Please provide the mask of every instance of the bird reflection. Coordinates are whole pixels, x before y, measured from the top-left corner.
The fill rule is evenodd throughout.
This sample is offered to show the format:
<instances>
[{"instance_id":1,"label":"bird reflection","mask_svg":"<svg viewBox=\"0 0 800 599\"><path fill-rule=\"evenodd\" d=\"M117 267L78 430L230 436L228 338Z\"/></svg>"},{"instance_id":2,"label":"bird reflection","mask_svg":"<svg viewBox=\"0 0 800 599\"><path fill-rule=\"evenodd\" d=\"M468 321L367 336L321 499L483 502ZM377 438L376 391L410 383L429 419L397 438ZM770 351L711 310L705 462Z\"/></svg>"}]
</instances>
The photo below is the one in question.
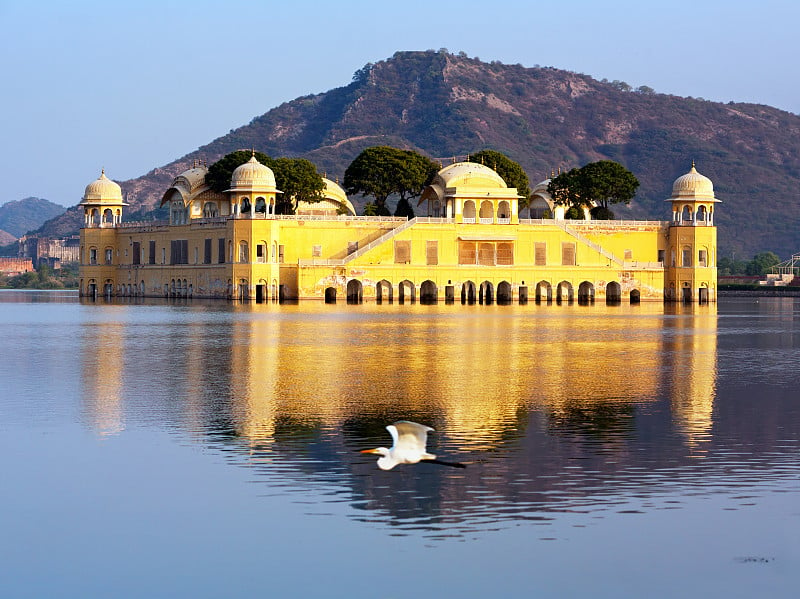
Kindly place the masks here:
<instances>
[{"instance_id":1,"label":"bird reflection","mask_svg":"<svg viewBox=\"0 0 800 599\"><path fill-rule=\"evenodd\" d=\"M399 464L415 464L422 461L461 468L466 468L464 464L456 462L448 462L437 460L435 455L427 452L426 447L428 433L435 431L431 427L408 421L398 421L385 427L390 433L393 440L393 446L389 449L381 447L373 449L362 450L361 453L377 454L382 456L377 461L378 467L383 470L390 470Z\"/></svg>"}]
</instances>

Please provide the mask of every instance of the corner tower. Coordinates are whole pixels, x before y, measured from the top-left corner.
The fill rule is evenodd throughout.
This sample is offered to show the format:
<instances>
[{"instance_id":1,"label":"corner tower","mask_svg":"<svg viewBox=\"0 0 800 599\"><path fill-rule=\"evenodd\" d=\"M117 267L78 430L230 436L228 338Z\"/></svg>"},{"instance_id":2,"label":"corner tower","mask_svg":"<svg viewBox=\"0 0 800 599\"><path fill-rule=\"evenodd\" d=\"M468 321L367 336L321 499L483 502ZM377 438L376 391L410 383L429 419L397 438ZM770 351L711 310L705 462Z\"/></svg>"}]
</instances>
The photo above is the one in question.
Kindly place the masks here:
<instances>
[{"instance_id":1,"label":"corner tower","mask_svg":"<svg viewBox=\"0 0 800 599\"><path fill-rule=\"evenodd\" d=\"M720 202L715 196L711 180L697 172L693 162L691 170L674 181L671 198L665 200L672 204L672 220L669 232L669 247L665 267L665 300L674 301L707 303L716 301L717 279L717 234L714 222L715 205Z\"/></svg>"},{"instance_id":2,"label":"corner tower","mask_svg":"<svg viewBox=\"0 0 800 599\"><path fill-rule=\"evenodd\" d=\"M116 266L119 262L117 243L117 227L122 223L123 207L128 205L123 201L121 186L106 177L103 169L99 178L87 186L80 205L84 211L84 225L80 232L80 295L96 297L98 293L108 296L114 295Z\"/></svg>"}]
</instances>

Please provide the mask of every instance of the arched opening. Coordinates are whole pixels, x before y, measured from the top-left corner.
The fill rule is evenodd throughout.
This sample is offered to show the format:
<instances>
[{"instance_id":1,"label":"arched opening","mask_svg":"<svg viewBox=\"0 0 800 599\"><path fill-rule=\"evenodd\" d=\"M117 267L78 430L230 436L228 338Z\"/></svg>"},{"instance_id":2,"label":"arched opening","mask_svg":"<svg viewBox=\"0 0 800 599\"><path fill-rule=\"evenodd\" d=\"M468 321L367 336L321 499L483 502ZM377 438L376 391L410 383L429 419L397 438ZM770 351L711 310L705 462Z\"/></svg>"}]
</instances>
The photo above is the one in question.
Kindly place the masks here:
<instances>
[{"instance_id":1,"label":"arched opening","mask_svg":"<svg viewBox=\"0 0 800 599\"><path fill-rule=\"evenodd\" d=\"M363 287L361 282L356 279L351 279L347 284L346 292L347 294L347 304L360 304L363 300Z\"/></svg>"},{"instance_id":2,"label":"arched opening","mask_svg":"<svg viewBox=\"0 0 800 599\"><path fill-rule=\"evenodd\" d=\"M475 223L476 213L475 202L472 200L465 200L463 208L463 222L468 223Z\"/></svg>"},{"instance_id":3,"label":"arched opening","mask_svg":"<svg viewBox=\"0 0 800 599\"><path fill-rule=\"evenodd\" d=\"M324 300L326 304L335 304L337 300L337 292L336 288L332 287L328 287L325 289L324 296L325 300Z\"/></svg>"},{"instance_id":4,"label":"arched opening","mask_svg":"<svg viewBox=\"0 0 800 599\"><path fill-rule=\"evenodd\" d=\"M705 284L698 289L698 303L705 304L709 303L709 288Z\"/></svg>"},{"instance_id":5,"label":"arched opening","mask_svg":"<svg viewBox=\"0 0 800 599\"><path fill-rule=\"evenodd\" d=\"M416 301L415 294L415 288L413 283L408 280L404 280L399 284L398 289L398 300L401 305L407 301L412 302L412 303Z\"/></svg>"},{"instance_id":6,"label":"arched opening","mask_svg":"<svg viewBox=\"0 0 800 599\"><path fill-rule=\"evenodd\" d=\"M479 303L487 305L492 304L494 300L494 288L492 283L488 281L484 281L480 286L479 291Z\"/></svg>"},{"instance_id":7,"label":"arched opening","mask_svg":"<svg viewBox=\"0 0 800 599\"><path fill-rule=\"evenodd\" d=\"M271 289L270 296L273 302L277 302L280 301L280 287L278 283L277 279L273 279L273 281L271 285Z\"/></svg>"},{"instance_id":8,"label":"arched opening","mask_svg":"<svg viewBox=\"0 0 800 599\"><path fill-rule=\"evenodd\" d=\"M475 283L471 281L466 281L468 282L463 283L461 289L461 304L475 304L476 300L476 288Z\"/></svg>"},{"instance_id":9,"label":"arched opening","mask_svg":"<svg viewBox=\"0 0 800 599\"><path fill-rule=\"evenodd\" d=\"M498 207L498 219L503 219L506 221L510 219L511 215L510 205L508 201L502 200L504 201L499 202Z\"/></svg>"},{"instance_id":10,"label":"arched opening","mask_svg":"<svg viewBox=\"0 0 800 599\"><path fill-rule=\"evenodd\" d=\"M571 303L574 301L574 293L572 284L566 281L563 281L558 284L556 292L556 302L560 303L565 300Z\"/></svg>"},{"instance_id":11,"label":"arched opening","mask_svg":"<svg viewBox=\"0 0 800 599\"><path fill-rule=\"evenodd\" d=\"M203 209L203 214L205 218L214 218L219 216L219 210L216 202L205 202Z\"/></svg>"},{"instance_id":12,"label":"arched opening","mask_svg":"<svg viewBox=\"0 0 800 599\"><path fill-rule=\"evenodd\" d=\"M455 296L454 291L454 285L450 284L445 286L445 304L453 304Z\"/></svg>"},{"instance_id":13,"label":"arched opening","mask_svg":"<svg viewBox=\"0 0 800 599\"><path fill-rule=\"evenodd\" d=\"M239 256L238 261L241 263L249 263L249 249L247 241L242 240L239 244Z\"/></svg>"},{"instance_id":14,"label":"arched opening","mask_svg":"<svg viewBox=\"0 0 800 599\"><path fill-rule=\"evenodd\" d=\"M267 210L267 205L264 197L257 197L255 203L255 213L266 214Z\"/></svg>"},{"instance_id":15,"label":"arched opening","mask_svg":"<svg viewBox=\"0 0 800 599\"><path fill-rule=\"evenodd\" d=\"M681 222L692 222L693 218L691 207L687 205L683 209L681 213Z\"/></svg>"},{"instance_id":16,"label":"arched opening","mask_svg":"<svg viewBox=\"0 0 800 599\"><path fill-rule=\"evenodd\" d=\"M701 205L698 209L696 215L696 219L698 223L706 224L707 218L708 213L706 207Z\"/></svg>"},{"instance_id":17,"label":"arched opening","mask_svg":"<svg viewBox=\"0 0 800 599\"><path fill-rule=\"evenodd\" d=\"M546 281L541 281L537 283L535 290L535 299L536 303L540 303L544 299L549 303L553 301L552 287L550 283Z\"/></svg>"},{"instance_id":18,"label":"arched opening","mask_svg":"<svg viewBox=\"0 0 800 599\"><path fill-rule=\"evenodd\" d=\"M113 212L110 208L106 208L103 212L103 224L110 225L114 223L114 217Z\"/></svg>"},{"instance_id":19,"label":"arched opening","mask_svg":"<svg viewBox=\"0 0 800 599\"><path fill-rule=\"evenodd\" d=\"M498 284L497 289L497 303L500 305L506 305L511 304L512 300L512 290L511 285L508 281L503 281Z\"/></svg>"},{"instance_id":20,"label":"arched opening","mask_svg":"<svg viewBox=\"0 0 800 599\"><path fill-rule=\"evenodd\" d=\"M518 288L519 304L528 304L528 287L525 285L520 285Z\"/></svg>"},{"instance_id":21,"label":"arched opening","mask_svg":"<svg viewBox=\"0 0 800 599\"><path fill-rule=\"evenodd\" d=\"M606 284L606 304L619 304L621 301L621 285L617 282L613 281Z\"/></svg>"},{"instance_id":22,"label":"arched opening","mask_svg":"<svg viewBox=\"0 0 800 599\"><path fill-rule=\"evenodd\" d=\"M489 223L493 222L494 208L492 202L485 200L481 202L480 209L480 218L482 223Z\"/></svg>"},{"instance_id":23,"label":"arched opening","mask_svg":"<svg viewBox=\"0 0 800 599\"><path fill-rule=\"evenodd\" d=\"M640 298L640 291L637 289L633 289L630 293L630 303L632 304L636 304L640 303L641 299Z\"/></svg>"},{"instance_id":24,"label":"arched opening","mask_svg":"<svg viewBox=\"0 0 800 599\"><path fill-rule=\"evenodd\" d=\"M392 303L393 299L393 293L392 286L390 282L386 280L382 280L376 284L376 300L379 304L385 301Z\"/></svg>"},{"instance_id":25,"label":"arched opening","mask_svg":"<svg viewBox=\"0 0 800 599\"><path fill-rule=\"evenodd\" d=\"M243 197L240 201L240 214L249 214L251 211L251 203L249 197Z\"/></svg>"},{"instance_id":26,"label":"arched opening","mask_svg":"<svg viewBox=\"0 0 800 599\"><path fill-rule=\"evenodd\" d=\"M437 288L434 282L426 279L421 285L420 290L420 303L425 304L434 304L438 302Z\"/></svg>"},{"instance_id":27,"label":"arched opening","mask_svg":"<svg viewBox=\"0 0 800 599\"><path fill-rule=\"evenodd\" d=\"M438 199L433 201L432 206L432 212L431 216L436 217L440 217L441 208L441 204L439 200Z\"/></svg>"},{"instance_id":28,"label":"arched opening","mask_svg":"<svg viewBox=\"0 0 800 599\"><path fill-rule=\"evenodd\" d=\"M592 283L587 281L583 281L579 286L578 293L578 300L579 304L585 305L594 302L594 298L595 292L594 287Z\"/></svg>"}]
</instances>

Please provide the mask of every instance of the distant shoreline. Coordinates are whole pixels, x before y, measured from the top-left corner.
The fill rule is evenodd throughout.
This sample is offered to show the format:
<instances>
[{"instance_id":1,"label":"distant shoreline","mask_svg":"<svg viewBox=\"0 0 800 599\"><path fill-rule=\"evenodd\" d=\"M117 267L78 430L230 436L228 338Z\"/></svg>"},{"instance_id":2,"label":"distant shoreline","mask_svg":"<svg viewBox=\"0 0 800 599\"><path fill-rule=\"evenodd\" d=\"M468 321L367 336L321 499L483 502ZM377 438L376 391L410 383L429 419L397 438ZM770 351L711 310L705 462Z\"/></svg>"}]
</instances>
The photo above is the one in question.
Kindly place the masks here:
<instances>
[{"instance_id":1,"label":"distant shoreline","mask_svg":"<svg viewBox=\"0 0 800 599\"><path fill-rule=\"evenodd\" d=\"M800 287L765 287L755 289L734 289L718 288L718 297L791 297L800 296Z\"/></svg>"}]
</instances>

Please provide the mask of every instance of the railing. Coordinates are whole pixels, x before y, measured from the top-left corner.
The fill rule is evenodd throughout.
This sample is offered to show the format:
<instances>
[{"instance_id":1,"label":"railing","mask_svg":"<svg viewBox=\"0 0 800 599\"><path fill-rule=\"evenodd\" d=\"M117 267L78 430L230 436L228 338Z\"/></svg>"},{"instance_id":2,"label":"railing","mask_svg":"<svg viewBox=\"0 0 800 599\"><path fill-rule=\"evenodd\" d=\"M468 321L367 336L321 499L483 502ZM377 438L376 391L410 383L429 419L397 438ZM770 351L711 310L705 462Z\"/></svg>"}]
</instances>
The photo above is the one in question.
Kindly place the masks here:
<instances>
[{"instance_id":1,"label":"railing","mask_svg":"<svg viewBox=\"0 0 800 599\"><path fill-rule=\"evenodd\" d=\"M349 262L361 256L365 253L388 240L417 223L417 218L413 218L408 220L403 224L393 229L382 235L365 246L355 251L344 258L343 262Z\"/></svg>"},{"instance_id":2,"label":"railing","mask_svg":"<svg viewBox=\"0 0 800 599\"><path fill-rule=\"evenodd\" d=\"M506 224L510 224L511 220L510 218L509 218L502 217L497 219L497 223L502 225Z\"/></svg>"},{"instance_id":3,"label":"railing","mask_svg":"<svg viewBox=\"0 0 800 599\"><path fill-rule=\"evenodd\" d=\"M606 250L599 245L593 242L581 235L576 231L574 230L563 221L552 221L558 226L567 233L579 240L583 243L596 251L609 260L614 262L620 266L624 266L624 261L620 259L610 252Z\"/></svg>"},{"instance_id":4,"label":"railing","mask_svg":"<svg viewBox=\"0 0 800 599\"><path fill-rule=\"evenodd\" d=\"M462 218L462 223L467 224L473 224L477 221L476 220L473 216L472 218L465 217Z\"/></svg>"},{"instance_id":5,"label":"railing","mask_svg":"<svg viewBox=\"0 0 800 599\"><path fill-rule=\"evenodd\" d=\"M488 218L481 217L479 220L480 222L480 224L492 224L494 223L494 219L490 217Z\"/></svg>"}]
</instances>

